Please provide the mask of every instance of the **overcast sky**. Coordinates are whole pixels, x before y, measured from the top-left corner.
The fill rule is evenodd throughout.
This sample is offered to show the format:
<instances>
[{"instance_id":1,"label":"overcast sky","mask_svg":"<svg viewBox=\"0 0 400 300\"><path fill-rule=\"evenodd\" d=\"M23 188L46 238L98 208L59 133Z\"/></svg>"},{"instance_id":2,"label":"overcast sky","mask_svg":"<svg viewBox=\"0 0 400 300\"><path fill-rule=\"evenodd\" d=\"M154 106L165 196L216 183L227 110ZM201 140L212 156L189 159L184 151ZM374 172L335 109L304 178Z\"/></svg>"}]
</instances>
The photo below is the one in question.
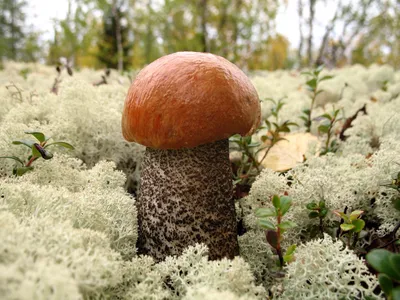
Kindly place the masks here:
<instances>
[{"instance_id":1,"label":"overcast sky","mask_svg":"<svg viewBox=\"0 0 400 300\"><path fill-rule=\"evenodd\" d=\"M53 34L53 19L63 19L66 15L68 0L28 0L29 7L28 14L28 22L38 29L44 32L44 39L48 40L52 38ZM299 25L297 11L297 0L287 0L288 4L285 8L282 4L280 8L277 19L277 32L286 36L291 44L291 47L297 47L299 43ZM331 19L335 9L336 1L322 1L326 3L319 1L316 8L317 13L315 29L315 40L317 41L321 40L323 34L326 21ZM307 13L305 9L305 17Z\"/></svg>"}]
</instances>

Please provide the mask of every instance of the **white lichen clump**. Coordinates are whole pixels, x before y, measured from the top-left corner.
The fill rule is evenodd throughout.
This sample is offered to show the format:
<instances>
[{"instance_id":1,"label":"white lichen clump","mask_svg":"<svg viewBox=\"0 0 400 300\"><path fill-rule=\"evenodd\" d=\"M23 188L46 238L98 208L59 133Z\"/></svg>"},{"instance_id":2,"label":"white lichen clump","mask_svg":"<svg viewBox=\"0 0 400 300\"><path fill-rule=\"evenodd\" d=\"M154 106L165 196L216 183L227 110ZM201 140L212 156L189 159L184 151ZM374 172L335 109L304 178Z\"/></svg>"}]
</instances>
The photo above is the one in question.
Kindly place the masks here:
<instances>
[{"instance_id":1,"label":"white lichen clump","mask_svg":"<svg viewBox=\"0 0 400 300\"><path fill-rule=\"evenodd\" d=\"M333 241L330 236L325 235L323 239L319 239L311 241L299 246L296 252L296 260L288 265L285 269L286 275L280 286L275 286L273 290L277 292L277 299L287 300L294 299L363 299L370 297L373 299L380 299L384 297L374 294L374 290L378 287L378 283L374 275L370 273L364 261L356 256L354 252L345 247L341 241ZM278 294L282 288L284 292Z\"/></svg>"},{"instance_id":2,"label":"white lichen clump","mask_svg":"<svg viewBox=\"0 0 400 300\"><path fill-rule=\"evenodd\" d=\"M323 82L312 113L313 125L310 133L318 138L318 145L324 145L327 137L318 133L318 116L341 108L340 119L333 129L336 140L345 121L366 105L366 114L360 113L345 133L346 141L338 141L337 152L317 157L321 147L309 147L305 162L282 174L265 168L254 182L249 195L236 203L237 219L242 221L246 232L239 239L241 257L231 260L209 261L205 245L191 245L182 255L157 263L150 257L136 255L137 227L135 200L125 189L136 190L144 150L142 146L124 141L121 132L121 114L130 79L113 72L106 85L93 86L101 77L102 71L84 70L74 73L73 78L63 73L57 95L49 93L57 74L54 68L33 64L7 63L0 76L0 156L17 156L27 161L29 150L25 146L11 144L13 140L33 138L23 132L30 130L41 131L55 140L68 142L75 147L74 151L54 147L52 160L35 160L33 170L20 177L12 177L15 161L0 158L0 296L4 300L19 299L223 299L230 300L265 299L271 295L278 299L345 299L382 298L373 292L378 284L376 278L368 272L365 262L340 242L326 235L321 239L311 235L310 228L318 227L318 219L309 219L306 204L324 200L329 210L364 210L362 218L375 220L380 225L373 233L375 238L390 234L400 220L399 213L393 207L393 200L400 195L396 190L387 186L400 169L400 73L389 66L353 66L335 70L323 70L322 75L334 75L333 79ZM276 101L284 97L285 104L279 114L279 122L289 120L300 124L293 131L302 133L306 131L301 114L311 104L310 93L305 87L306 78L296 71L261 72L251 78L261 99L272 98ZM276 272L276 255L266 240L265 231L258 226L255 211L260 207L272 207L271 198L274 194L287 195L293 199L293 205L284 218L298 225L285 233L282 248L296 243L295 260L284 268L284 273ZM271 114L272 102L262 100L262 118L277 121ZM330 211L323 222L326 228L337 226L339 218ZM367 246L369 241L361 238L356 246ZM265 130L253 138L258 141Z\"/></svg>"}]
</instances>

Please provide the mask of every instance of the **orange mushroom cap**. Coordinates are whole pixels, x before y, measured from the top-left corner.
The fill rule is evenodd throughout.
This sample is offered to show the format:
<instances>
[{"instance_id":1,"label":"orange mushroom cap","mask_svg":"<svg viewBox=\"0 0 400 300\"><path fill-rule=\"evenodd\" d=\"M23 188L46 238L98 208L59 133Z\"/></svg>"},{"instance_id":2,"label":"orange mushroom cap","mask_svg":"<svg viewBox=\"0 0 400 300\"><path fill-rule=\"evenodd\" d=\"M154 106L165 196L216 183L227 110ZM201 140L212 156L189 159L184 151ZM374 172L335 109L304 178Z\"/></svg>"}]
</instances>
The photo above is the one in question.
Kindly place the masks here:
<instances>
[{"instance_id":1,"label":"orange mushroom cap","mask_svg":"<svg viewBox=\"0 0 400 300\"><path fill-rule=\"evenodd\" d=\"M256 90L246 75L236 66L222 57L207 53L187 52L179 52L159 58L150 64L141 71L131 86L126 97L122 119L122 133L126 140L139 143L148 147L159 149L169 149L190 148L228 138L234 134L249 135L253 133L259 125L261 112L259 99Z\"/></svg>"}]
</instances>

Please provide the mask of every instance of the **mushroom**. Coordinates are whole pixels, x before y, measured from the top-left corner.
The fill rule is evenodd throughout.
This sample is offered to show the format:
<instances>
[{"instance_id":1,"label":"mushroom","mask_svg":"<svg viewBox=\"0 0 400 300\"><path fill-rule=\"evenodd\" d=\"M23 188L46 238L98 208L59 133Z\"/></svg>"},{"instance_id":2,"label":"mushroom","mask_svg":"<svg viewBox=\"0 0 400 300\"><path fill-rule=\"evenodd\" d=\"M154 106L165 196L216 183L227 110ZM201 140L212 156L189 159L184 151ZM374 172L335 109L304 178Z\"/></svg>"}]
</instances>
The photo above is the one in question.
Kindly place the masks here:
<instances>
[{"instance_id":1,"label":"mushroom","mask_svg":"<svg viewBox=\"0 0 400 300\"><path fill-rule=\"evenodd\" d=\"M127 141L139 143L147 147L141 168L140 188L138 198L138 224L139 228L138 253L152 255L158 261L169 255L178 255L188 246L197 243L204 243L209 247L209 259L232 258L239 254L237 231L229 155L229 137L234 134L249 135L253 133L260 123L260 105L257 93L251 82L241 70L224 58L208 53L178 52L158 59L142 70L130 87L125 102L122 118L122 133Z\"/></svg>"}]
</instances>

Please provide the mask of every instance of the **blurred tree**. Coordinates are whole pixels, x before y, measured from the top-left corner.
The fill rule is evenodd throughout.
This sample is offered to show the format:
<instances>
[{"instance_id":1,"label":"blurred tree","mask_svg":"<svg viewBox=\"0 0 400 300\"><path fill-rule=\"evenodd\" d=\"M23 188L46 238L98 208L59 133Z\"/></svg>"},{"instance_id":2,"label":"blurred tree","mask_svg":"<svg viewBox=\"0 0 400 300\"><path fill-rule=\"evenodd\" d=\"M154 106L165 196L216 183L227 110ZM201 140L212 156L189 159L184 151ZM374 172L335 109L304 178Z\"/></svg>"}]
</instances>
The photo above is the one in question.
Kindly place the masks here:
<instances>
[{"instance_id":1,"label":"blurred tree","mask_svg":"<svg viewBox=\"0 0 400 300\"><path fill-rule=\"evenodd\" d=\"M45 56L44 55L43 48L39 41L41 33L36 31L35 31L33 27L31 27L29 31L26 34L21 50L20 59L25 62L36 62Z\"/></svg>"},{"instance_id":2,"label":"blurred tree","mask_svg":"<svg viewBox=\"0 0 400 300\"><path fill-rule=\"evenodd\" d=\"M93 15L91 7L85 5L85 0L68 0L68 11L65 19L54 22L54 37L49 46L49 53L47 57L47 64L57 64L60 57L65 57L74 65L78 66L77 62L80 61L82 56L86 57L90 54L89 49L93 49L93 45L97 42L98 21ZM99 67L98 63L93 60L92 59L93 65L88 65L88 67Z\"/></svg>"},{"instance_id":3,"label":"blurred tree","mask_svg":"<svg viewBox=\"0 0 400 300\"><path fill-rule=\"evenodd\" d=\"M129 41L128 36L128 28L122 24L127 23L125 15L123 11L122 3L118 3L114 0L110 4L103 16L103 31L98 40L98 49L97 58L108 68L113 68L121 71L128 68L130 64L129 52L132 45Z\"/></svg>"},{"instance_id":4,"label":"blurred tree","mask_svg":"<svg viewBox=\"0 0 400 300\"><path fill-rule=\"evenodd\" d=\"M313 54L313 36L314 32L313 31L314 27L315 7L317 0L309 0L309 11L308 24L309 30L307 42L307 62L310 67L313 63L312 52Z\"/></svg>"},{"instance_id":5,"label":"blurred tree","mask_svg":"<svg viewBox=\"0 0 400 300\"><path fill-rule=\"evenodd\" d=\"M355 62L364 64L374 62L378 63L387 62L399 67L398 58L400 54L399 44L400 38L400 0L354 0L350 1L340 0L331 1L321 0L309 0L306 7L303 0L298 0L298 8L300 35L300 41L297 54L299 66L303 67L305 62L308 66L324 64L333 67ZM336 8L331 13L331 18L325 20L318 18L321 9L328 4L336 3ZM314 37L317 26L325 26L325 32L318 45L314 42ZM307 25L308 35L303 36L303 25ZM303 50L304 42L308 46ZM308 9L308 15L304 14Z\"/></svg>"},{"instance_id":6,"label":"blurred tree","mask_svg":"<svg viewBox=\"0 0 400 300\"><path fill-rule=\"evenodd\" d=\"M19 59L20 53L23 46L23 39L25 38L25 34L24 30L26 14L24 11L28 3L24 0L0 0L0 60L6 59L10 59L15 60Z\"/></svg>"},{"instance_id":7,"label":"blurred tree","mask_svg":"<svg viewBox=\"0 0 400 300\"><path fill-rule=\"evenodd\" d=\"M387 63L398 69L400 66L400 0L395 0L393 1L383 1L379 3L379 13L373 17L368 22L368 26L364 27L357 39L356 45L352 51L352 63L360 63L366 65L374 63Z\"/></svg>"}]
</instances>

